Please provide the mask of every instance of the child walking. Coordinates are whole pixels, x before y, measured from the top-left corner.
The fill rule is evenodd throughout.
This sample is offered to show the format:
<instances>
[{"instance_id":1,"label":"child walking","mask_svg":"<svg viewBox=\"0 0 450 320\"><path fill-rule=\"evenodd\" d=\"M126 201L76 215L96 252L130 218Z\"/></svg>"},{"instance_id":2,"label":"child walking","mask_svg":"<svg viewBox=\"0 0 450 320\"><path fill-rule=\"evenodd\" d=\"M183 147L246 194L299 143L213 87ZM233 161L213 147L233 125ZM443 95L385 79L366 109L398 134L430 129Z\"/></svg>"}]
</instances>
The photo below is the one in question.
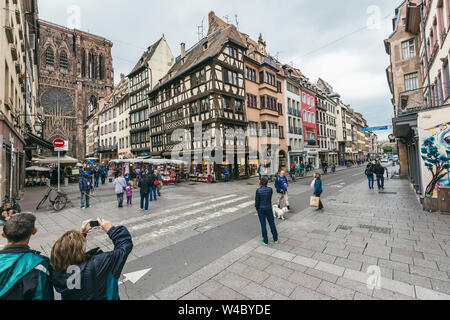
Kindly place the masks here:
<instances>
[{"instance_id":1,"label":"child walking","mask_svg":"<svg viewBox=\"0 0 450 320\"><path fill-rule=\"evenodd\" d=\"M127 200L127 206L132 207L132 199L133 191L133 187L131 182L128 182L128 184L125 191L126 192Z\"/></svg>"}]
</instances>

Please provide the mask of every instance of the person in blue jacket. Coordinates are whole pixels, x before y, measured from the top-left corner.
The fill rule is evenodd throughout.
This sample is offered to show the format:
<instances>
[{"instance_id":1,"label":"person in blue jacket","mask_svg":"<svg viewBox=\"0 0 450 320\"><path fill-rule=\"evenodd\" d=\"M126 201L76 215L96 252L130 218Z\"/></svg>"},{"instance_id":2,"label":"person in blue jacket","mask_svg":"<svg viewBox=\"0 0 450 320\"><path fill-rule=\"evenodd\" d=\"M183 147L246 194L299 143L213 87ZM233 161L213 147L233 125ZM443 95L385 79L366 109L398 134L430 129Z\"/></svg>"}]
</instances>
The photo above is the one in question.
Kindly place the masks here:
<instances>
[{"instance_id":1,"label":"person in blue jacket","mask_svg":"<svg viewBox=\"0 0 450 320\"><path fill-rule=\"evenodd\" d=\"M287 207L290 213L292 210L289 203L288 188L288 182L285 171L281 171L279 175L275 178L275 183L274 183L278 196L278 206L281 210L282 209L281 205L283 200L284 200L286 208Z\"/></svg>"},{"instance_id":2,"label":"person in blue jacket","mask_svg":"<svg viewBox=\"0 0 450 320\"><path fill-rule=\"evenodd\" d=\"M30 249L29 244L31 237L37 233L35 226L36 217L34 215L25 213L12 216L5 224L3 228L2 236L7 239L8 243L6 247L0 251L0 300L54 300L54 292L49 278L50 272L50 266L49 259L38 252Z\"/></svg>"},{"instance_id":3,"label":"person in blue jacket","mask_svg":"<svg viewBox=\"0 0 450 320\"><path fill-rule=\"evenodd\" d=\"M83 222L80 231L70 231L61 236L56 242L53 247L50 259L50 263L53 269L51 276L52 282L57 292L60 293L63 300L119 300L118 284L118 280L128 257L133 248L132 237L125 226L113 227L110 222L98 219L99 226L104 230L112 241L114 245L113 251L107 252L102 252L99 248L86 252L85 239L88 233L91 229L90 225L90 221Z\"/></svg>"},{"instance_id":4,"label":"person in blue jacket","mask_svg":"<svg viewBox=\"0 0 450 320\"><path fill-rule=\"evenodd\" d=\"M269 224L275 245L278 243L278 235L274 219L274 216L272 204L273 189L267 186L268 184L268 180L265 176L261 178L260 188L256 192L255 201L255 205L258 215L260 221L263 239L262 241L264 245L268 245L269 242L267 233L266 220Z\"/></svg>"},{"instance_id":5,"label":"person in blue jacket","mask_svg":"<svg viewBox=\"0 0 450 320\"><path fill-rule=\"evenodd\" d=\"M229 182L230 180L230 170L227 166L224 170L225 180L225 182Z\"/></svg>"},{"instance_id":6,"label":"person in blue jacket","mask_svg":"<svg viewBox=\"0 0 450 320\"><path fill-rule=\"evenodd\" d=\"M318 197L320 198L321 196L322 192L323 192L321 176L319 173L315 173L314 176L315 181L314 188L314 196ZM320 211L324 209L323 203L322 203L321 199L320 199L319 204L317 211Z\"/></svg>"}]
</instances>

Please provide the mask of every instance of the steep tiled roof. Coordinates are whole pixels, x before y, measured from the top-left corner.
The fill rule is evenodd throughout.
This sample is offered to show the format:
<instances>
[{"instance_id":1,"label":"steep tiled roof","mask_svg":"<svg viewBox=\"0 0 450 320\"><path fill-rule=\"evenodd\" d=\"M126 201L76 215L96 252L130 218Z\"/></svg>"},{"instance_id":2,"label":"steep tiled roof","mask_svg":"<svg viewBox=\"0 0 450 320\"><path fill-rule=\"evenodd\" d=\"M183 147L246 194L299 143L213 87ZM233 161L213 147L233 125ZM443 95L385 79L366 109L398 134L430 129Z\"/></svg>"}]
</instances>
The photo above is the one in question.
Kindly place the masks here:
<instances>
[{"instance_id":1,"label":"steep tiled roof","mask_svg":"<svg viewBox=\"0 0 450 320\"><path fill-rule=\"evenodd\" d=\"M153 44L154 45L149 46L133 69L129 74L128 77L132 75L140 69L146 65L146 64L152 57L160 43L163 39L163 37Z\"/></svg>"},{"instance_id":2,"label":"steep tiled roof","mask_svg":"<svg viewBox=\"0 0 450 320\"><path fill-rule=\"evenodd\" d=\"M225 43L231 41L242 47L246 47L242 41L236 29L232 24L224 29L219 29L200 41L186 52L185 56L182 60L181 56L176 58L176 62L168 72L166 76L160 80L160 84L157 85L152 92L157 90L168 82L182 75L182 74L199 65L203 62L219 54ZM205 50L205 45L207 46Z\"/></svg>"}]
</instances>

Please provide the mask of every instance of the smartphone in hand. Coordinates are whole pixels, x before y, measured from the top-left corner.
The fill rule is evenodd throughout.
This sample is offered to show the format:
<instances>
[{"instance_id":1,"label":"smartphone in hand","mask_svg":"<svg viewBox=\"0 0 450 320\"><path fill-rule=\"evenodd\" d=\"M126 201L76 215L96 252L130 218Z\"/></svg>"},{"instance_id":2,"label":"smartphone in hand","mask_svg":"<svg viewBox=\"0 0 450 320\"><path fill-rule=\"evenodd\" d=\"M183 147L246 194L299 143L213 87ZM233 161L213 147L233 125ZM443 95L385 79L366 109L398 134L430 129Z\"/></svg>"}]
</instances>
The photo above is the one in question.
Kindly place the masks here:
<instances>
[{"instance_id":1,"label":"smartphone in hand","mask_svg":"<svg viewBox=\"0 0 450 320\"><path fill-rule=\"evenodd\" d=\"M91 228L100 227L100 225L98 221L97 220L93 220L92 222L91 220L89 224Z\"/></svg>"}]
</instances>

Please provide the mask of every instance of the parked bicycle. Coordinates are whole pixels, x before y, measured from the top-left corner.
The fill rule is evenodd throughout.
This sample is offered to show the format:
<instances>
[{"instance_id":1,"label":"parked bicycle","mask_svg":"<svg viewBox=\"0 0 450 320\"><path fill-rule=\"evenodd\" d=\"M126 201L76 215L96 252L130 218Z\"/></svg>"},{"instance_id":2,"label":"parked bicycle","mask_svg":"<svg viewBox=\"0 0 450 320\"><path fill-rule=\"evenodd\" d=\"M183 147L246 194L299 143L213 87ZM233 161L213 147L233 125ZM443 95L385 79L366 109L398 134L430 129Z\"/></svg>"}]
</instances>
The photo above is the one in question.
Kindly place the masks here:
<instances>
[{"instance_id":1,"label":"parked bicycle","mask_svg":"<svg viewBox=\"0 0 450 320\"><path fill-rule=\"evenodd\" d=\"M42 199L36 208L36 210L40 210L39 209L47 200L48 199L51 205L55 211L60 211L64 209L66 207L68 200L67 194L58 191L50 187L49 188L47 192ZM56 196L52 201L51 196L52 191L56 191L57 195Z\"/></svg>"}]
</instances>

